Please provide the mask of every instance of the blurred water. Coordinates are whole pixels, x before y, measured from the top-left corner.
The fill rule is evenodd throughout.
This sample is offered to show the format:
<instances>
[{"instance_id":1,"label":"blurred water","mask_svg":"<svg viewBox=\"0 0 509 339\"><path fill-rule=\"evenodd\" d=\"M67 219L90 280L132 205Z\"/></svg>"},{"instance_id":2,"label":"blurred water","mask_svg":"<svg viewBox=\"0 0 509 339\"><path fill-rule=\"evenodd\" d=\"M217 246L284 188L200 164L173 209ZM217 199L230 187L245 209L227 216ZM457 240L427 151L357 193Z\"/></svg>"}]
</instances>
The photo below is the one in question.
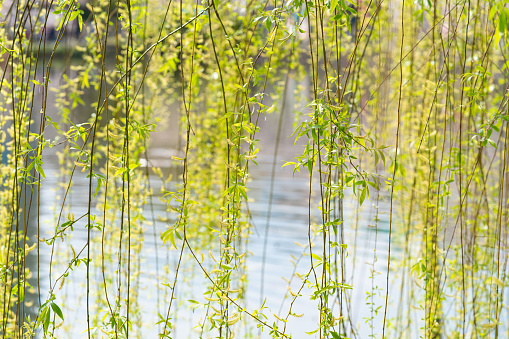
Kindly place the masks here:
<instances>
[{"instance_id":1,"label":"blurred water","mask_svg":"<svg viewBox=\"0 0 509 339\"><path fill-rule=\"evenodd\" d=\"M254 201L249 204L255 228L250 236L248 248L251 253L247 260L248 287L243 305L249 310L260 308L260 282L262 265L265 264L264 295L268 309L266 313L272 319L274 313L282 317L286 316L290 303L287 279L291 279L294 271L304 274L309 270L309 255L302 257L295 268L291 261L292 257L299 258L309 250L295 244L308 244L308 207L309 181L303 176L293 178L289 169L278 170L274 185L273 203L268 233L266 259L263 263L263 249L270 184L271 158L261 156L258 160L259 167L251 167L252 178L249 194ZM354 287L350 292L352 323L359 327L359 337L364 338L371 333L363 318L370 316L370 310L367 304L366 291L371 291L373 284L384 289L387 246L387 230L384 219L379 223L378 239L375 246L375 231L368 226L370 213L362 213L356 233L354 227L350 211L345 226L345 242L348 246L346 281ZM160 233L166 229L166 223L156 222L156 237L148 228L140 259L142 263L139 294L145 328L143 338L156 337L157 305L155 277L157 271L161 275L158 283L172 283L173 275L165 276L161 273L166 264L174 269L179 252L161 246ZM86 333L80 333L86 329L85 306L85 290L86 270L84 264L71 272L62 290L56 290L57 302L65 295L66 303L63 308L66 319L65 324L73 324L73 338L86 337ZM290 317L287 326L287 333L299 338L316 329L319 321L318 303L309 299L311 292L306 286L292 308L292 312L305 315L299 318ZM41 190L41 232L51 234L53 227L56 177L48 175ZM188 309L189 303L178 305L178 318L176 322L176 338L197 338L192 328L200 317L197 310L195 315ZM207 282L191 258L186 254L187 265L194 266L194 286L183 285L177 294L185 301L189 299L205 302L201 295ZM78 177L74 182L73 190L69 198L76 216L87 213L88 181ZM75 224L70 242L57 245L57 256L71 258L69 243L78 251L86 245L87 232L82 221ZM48 274L50 247L42 244L39 265L41 272L41 291L48 291ZM158 199L154 199L154 208L156 215L165 216L165 205ZM54 267L53 280L62 273L66 266L58 265ZM294 276L291 286L293 292L300 290L301 282ZM168 303L162 300L159 312L163 315ZM374 280L370 279L372 268L380 273ZM314 252L320 252L320 239L316 239ZM58 167L53 165L46 173L58 173ZM158 246L159 268L155 264L155 250ZM100 272L92 272L93 279L102 280ZM378 258L373 267L373 251L376 247ZM383 299L379 296L374 299L377 306L382 305ZM318 217L316 207L312 207L313 219ZM374 319L374 325L380 325L380 315ZM184 274L188 274L190 267L184 266ZM268 331L264 330L262 338L268 338ZM153 178L153 185L157 184L157 178ZM316 193L317 185L313 184ZM30 269L35 272L36 266Z\"/></svg>"},{"instance_id":2,"label":"blurred water","mask_svg":"<svg viewBox=\"0 0 509 339\"><path fill-rule=\"evenodd\" d=\"M263 254L273 161L279 117L275 113L260 122L258 166L250 165L249 208L252 215L253 230L248 242L249 255L247 261L248 286L245 299L239 302L249 311L259 308L264 298L269 325L276 320L272 314L285 318L290 305L287 281L291 279L291 290L297 292L302 284L293 274L308 272L310 265L309 250L298 245L308 243L308 213L312 214L313 223L319 220L319 211L316 206L320 183L312 182L312 194L315 198L310 212L308 208L309 180L305 173L293 176L291 167L281 168L282 164L297 155L302 146L291 137L294 114L288 108L283 118L273 185L271 213L268 232L266 257L263 261ZM362 209L356 211L356 198L347 193L345 213L344 238L348 253L345 269L345 282L354 288L348 291L350 298L349 320L358 332L358 338L366 338L373 333L370 324L374 326L373 334L380 334L383 311L373 314L368 303L373 302L376 308L383 305L385 283L388 240L388 216L381 214L377 229L371 227L375 213L372 202L366 201ZM164 275L164 267L168 265L173 273L178 257L178 251L163 247L159 236L167 227L167 223L156 221L154 228L146 228L144 244L139 259L140 268L138 298L140 304L144 338L157 338L157 312L165 315L169 300L168 289L159 284L173 282L173 274ZM188 298L204 302L202 295L208 282L189 254L185 253L182 271L185 278L177 287L178 302L172 305L172 309L177 309L177 318L173 319L174 329L173 338L198 338L198 332L194 328L204 313L199 310L192 312ZM64 311L65 322L56 332L57 337L66 337L63 331L68 327L73 338L86 338L86 267L82 265L71 271L61 290L56 289L55 294ZM44 166L47 177L40 188L40 235L50 235L54 232L55 214L62 197L62 188L58 189L60 170L54 150L45 154ZM319 320L318 301L310 299L311 290L304 286L301 292L302 296L293 304L292 313L304 314L301 318L289 317L286 332L296 338L308 337L305 333L317 330ZM52 281L64 272L72 255L69 243L78 252L87 246L86 217L75 224L72 236L63 243L57 240L53 259L61 263L53 266ZM40 273L39 286L44 301L50 288L48 267L50 263L51 247L41 244L38 264L34 250L27 263L33 273L30 284L37 288L37 269ZM76 171L71 192L67 201L76 217L86 214L88 205L88 180L83 173ZM150 161L163 167L169 166L174 149L168 145L167 135L176 135L175 123L172 131L159 131L154 135L150 155ZM155 197L153 201L155 215L166 216L166 204ZM102 279L101 272L95 267L91 271L93 289L97 289ZM399 284L391 287L391 306L397 305ZM82 108L83 112L76 112L76 122L85 121L90 109ZM249 321L251 328L242 332L245 337L250 333L259 334L254 325L256 321ZM264 295L260 295L260 281L264 265ZM30 225L32 235L36 232L36 220L32 216ZM381 291L371 299L365 296L374 289ZM151 176L151 187L158 187L159 179ZM389 211L383 199L379 203L380 210ZM288 107L293 107L294 98L288 93ZM320 240L316 239L314 252L320 252ZM261 334L261 338L270 338L266 328ZM395 315L396 307L390 307L389 317ZM147 219L152 220L150 208L146 207ZM398 255L398 249L393 247L393 257ZM157 302L157 282L161 301ZM292 257L298 259L298 265L292 264ZM54 94L50 94L49 102L54 101ZM291 89L297 84L289 81ZM366 317L374 320L366 324ZM372 280L372 271L378 272ZM92 314L101 311L92 308ZM156 267L156 250L159 262ZM50 130L47 137L52 137Z\"/></svg>"}]
</instances>

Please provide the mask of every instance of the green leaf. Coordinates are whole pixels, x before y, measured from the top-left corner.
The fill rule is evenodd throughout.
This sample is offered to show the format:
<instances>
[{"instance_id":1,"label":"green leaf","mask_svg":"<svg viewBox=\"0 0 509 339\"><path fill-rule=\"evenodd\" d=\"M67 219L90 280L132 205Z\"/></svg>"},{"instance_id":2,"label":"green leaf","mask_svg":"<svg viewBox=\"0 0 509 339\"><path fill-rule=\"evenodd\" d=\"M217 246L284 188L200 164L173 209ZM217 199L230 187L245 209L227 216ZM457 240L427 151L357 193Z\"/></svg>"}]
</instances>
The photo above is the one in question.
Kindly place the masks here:
<instances>
[{"instance_id":1,"label":"green leaf","mask_svg":"<svg viewBox=\"0 0 509 339\"><path fill-rule=\"evenodd\" d=\"M41 307L41 312L38 318L37 319L36 327L37 327L42 323L44 322L46 315L46 314L49 310L48 311L47 303L44 303Z\"/></svg>"},{"instance_id":2,"label":"green leaf","mask_svg":"<svg viewBox=\"0 0 509 339\"><path fill-rule=\"evenodd\" d=\"M368 189L367 190L367 186L364 186L364 187L361 192L360 199L360 205L362 205L366 197Z\"/></svg>"},{"instance_id":3,"label":"green leaf","mask_svg":"<svg viewBox=\"0 0 509 339\"><path fill-rule=\"evenodd\" d=\"M233 267L230 265L226 264L222 264L220 265L223 269L227 270L231 270Z\"/></svg>"},{"instance_id":4,"label":"green leaf","mask_svg":"<svg viewBox=\"0 0 509 339\"><path fill-rule=\"evenodd\" d=\"M93 195L94 197L94 199L97 195L100 189L101 185L101 183L102 181L98 179L97 182L96 189Z\"/></svg>"},{"instance_id":5,"label":"green leaf","mask_svg":"<svg viewBox=\"0 0 509 339\"><path fill-rule=\"evenodd\" d=\"M485 73L485 69L481 66L478 65L475 67L479 72L484 73Z\"/></svg>"},{"instance_id":6,"label":"green leaf","mask_svg":"<svg viewBox=\"0 0 509 339\"><path fill-rule=\"evenodd\" d=\"M74 20L77 16L78 16L79 12L75 11L71 13L69 20L70 21Z\"/></svg>"},{"instance_id":7,"label":"green leaf","mask_svg":"<svg viewBox=\"0 0 509 339\"><path fill-rule=\"evenodd\" d=\"M22 285L21 287L18 283L19 288L18 289L18 297L20 302L23 302L24 300L24 289Z\"/></svg>"},{"instance_id":8,"label":"green leaf","mask_svg":"<svg viewBox=\"0 0 509 339\"><path fill-rule=\"evenodd\" d=\"M269 31L271 31L272 21L270 17L269 16L266 20L266 23L265 21L267 31L271 32Z\"/></svg>"},{"instance_id":9,"label":"green leaf","mask_svg":"<svg viewBox=\"0 0 509 339\"><path fill-rule=\"evenodd\" d=\"M338 14L333 17L334 22L335 21L339 21L343 16L343 12L342 12Z\"/></svg>"},{"instance_id":10,"label":"green leaf","mask_svg":"<svg viewBox=\"0 0 509 339\"><path fill-rule=\"evenodd\" d=\"M286 167L284 166L297 165L297 163L293 162L285 162L287 163L283 164L281 168Z\"/></svg>"},{"instance_id":11,"label":"green leaf","mask_svg":"<svg viewBox=\"0 0 509 339\"><path fill-rule=\"evenodd\" d=\"M45 309L46 311L44 315L43 323L44 333L47 333L49 326L51 313L49 309L50 308L46 306Z\"/></svg>"},{"instance_id":12,"label":"green leaf","mask_svg":"<svg viewBox=\"0 0 509 339\"><path fill-rule=\"evenodd\" d=\"M507 21L506 14L504 10L503 9L500 13L499 18L499 31L500 33L504 33L507 29Z\"/></svg>"},{"instance_id":13,"label":"green leaf","mask_svg":"<svg viewBox=\"0 0 509 339\"><path fill-rule=\"evenodd\" d=\"M175 234L172 230L169 234L168 238L170 241L170 242L174 248L177 248L175 241Z\"/></svg>"},{"instance_id":14,"label":"green leaf","mask_svg":"<svg viewBox=\"0 0 509 339\"><path fill-rule=\"evenodd\" d=\"M22 302L24 299L24 290L22 285L20 284L16 284L11 290L11 295L19 296L18 297L20 302Z\"/></svg>"},{"instance_id":15,"label":"green leaf","mask_svg":"<svg viewBox=\"0 0 509 339\"><path fill-rule=\"evenodd\" d=\"M179 240L183 240L180 234L176 229L174 232L174 233Z\"/></svg>"},{"instance_id":16,"label":"green leaf","mask_svg":"<svg viewBox=\"0 0 509 339\"><path fill-rule=\"evenodd\" d=\"M488 15L489 20L492 20L497 12L499 8L498 6L494 6L490 9L489 13L489 17Z\"/></svg>"},{"instance_id":17,"label":"green leaf","mask_svg":"<svg viewBox=\"0 0 509 339\"><path fill-rule=\"evenodd\" d=\"M82 31L83 21L81 13L78 17L79 28L80 32Z\"/></svg>"},{"instance_id":18,"label":"green leaf","mask_svg":"<svg viewBox=\"0 0 509 339\"><path fill-rule=\"evenodd\" d=\"M37 172L44 178L46 178L45 175L45 174L40 164L36 161L34 161L35 163L35 167Z\"/></svg>"},{"instance_id":19,"label":"green leaf","mask_svg":"<svg viewBox=\"0 0 509 339\"><path fill-rule=\"evenodd\" d=\"M126 168L120 168L115 172L114 177L116 177L122 174L126 171Z\"/></svg>"},{"instance_id":20,"label":"green leaf","mask_svg":"<svg viewBox=\"0 0 509 339\"><path fill-rule=\"evenodd\" d=\"M379 153L383 161L385 167L386 161L385 156L383 152L381 151L379 151Z\"/></svg>"},{"instance_id":21,"label":"green leaf","mask_svg":"<svg viewBox=\"0 0 509 339\"><path fill-rule=\"evenodd\" d=\"M330 9L331 13L336 9L338 2L338 0L331 0L330 3Z\"/></svg>"},{"instance_id":22,"label":"green leaf","mask_svg":"<svg viewBox=\"0 0 509 339\"><path fill-rule=\"evenodd\" d=\"M52 309L55 312L61 320L64 320L63 314L61 310L58 305L53 302L52 301L50 305Z\"/></svg>"},{"instance_id":23,"label":"green leaf","mask_svg":"<svg viewBox=\"0 0 509 339\"><path fill-rule=\"evenodd\" d=\"M248 198L247 197L246 190L245 192L245 187L239 186L237 190L238 190L239 194L247 201Z\"/></svg>"},{"instance_id":24,"label":"green leaf","mask_svg":"<svg viewBox=\"0 0 509 339\"><path fill-rule=\"evenodd\" d=\"M163 241L163 243L165 243L169 240L172 245L176 248L177 248L176 244L175 243L175 237L174 230L173 228L169 228L161 234L161 238Z\"/></svg>"},{"instance_id":25,"label":"green leaf","mask_svg":"<svg viewBox=\"0 0 509 339\"><path fill-rule=\"evenodd\" d=\"M89 88L89 81L88 70L82 73L81 89L82 88Z\"/></svg>"}]
</instances>

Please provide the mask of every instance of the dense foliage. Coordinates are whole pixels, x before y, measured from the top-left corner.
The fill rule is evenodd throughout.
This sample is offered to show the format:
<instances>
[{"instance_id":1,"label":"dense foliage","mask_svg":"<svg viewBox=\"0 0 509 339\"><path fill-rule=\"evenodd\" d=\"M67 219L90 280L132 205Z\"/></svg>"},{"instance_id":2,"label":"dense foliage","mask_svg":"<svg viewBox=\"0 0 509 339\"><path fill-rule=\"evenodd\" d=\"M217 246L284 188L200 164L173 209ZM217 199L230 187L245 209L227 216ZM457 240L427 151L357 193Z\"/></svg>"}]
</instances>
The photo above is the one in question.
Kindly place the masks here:
<instances>
[{"instance_id":1,"label":"dense foliage","mask_svg":"<svg viewBox=\"0 0 509 339\"><path fill-rule=\"evenodd\" d=\"M1 2L0 153L0 333L3 338L102 338L152 337L231 338L265 337L280 338L509 338L507 296L509 165L507 36L509 17L506 1L273 0L127 1L15 0ZM277 295L265 281L272 210L276 197L275 176L287 172L293 180L305 183L307 241L292 260L294 268L284 295ZM266 158L272 159L265 175L265 194L254 197L252 175ZM266 204L266 223L254 231L252 203ZM251 243L255 237L262 237L261 261L253 268ZM293 134L286 136L283 122L293 118ZM276 296L284 300L279 310L267 306ZM295 311L302 300L313 306L302 313ZM300 318L313 324L313 328L299 326ZM258 296L248 292L253 284L260 288Z\"/></svg>"}]
</instances>

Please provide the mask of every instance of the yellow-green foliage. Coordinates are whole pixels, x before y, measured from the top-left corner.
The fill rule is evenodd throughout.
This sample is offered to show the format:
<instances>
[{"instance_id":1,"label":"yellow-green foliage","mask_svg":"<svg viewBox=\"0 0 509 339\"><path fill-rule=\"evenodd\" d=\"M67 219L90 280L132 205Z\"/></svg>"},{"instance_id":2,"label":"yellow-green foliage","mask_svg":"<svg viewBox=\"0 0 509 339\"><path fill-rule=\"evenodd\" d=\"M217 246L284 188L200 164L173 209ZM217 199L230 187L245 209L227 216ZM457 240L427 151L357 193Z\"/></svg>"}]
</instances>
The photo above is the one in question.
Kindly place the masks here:
<instances>
[{"instance_id":1,"label":"yellow-green foliage","mask_svg":"<svg viewBox=\"0 0 509 339\"><path fill-rule=\"evenodd\" d=\"M509 11L503 1L341 1L335 0L237 1L22 1L0 1L0 99L0 335L4 338L72 338L82 332L89 338L176 337L187 321L179 320L189 307L202 318L191 318L191 337L288 337L347 338L367 336L379 338L503 338L508 336L506 296L509 147L506 44L509 27ZM295 268L279 311L266 308L263 282L259 301L247 300L250 246L254 227L250 208L253 170L262 155L277 158L282 128L264 144L260 139L269 123L283 118L283 111L292 111L296 154L281 165L307 183L307 242L300 258L293 257ZM364 300L356 300L362 251L372 244L362 234L376 239L369 251L369 286ZM306 316L315 319L306 335L292 328L292 319ZM269 204L273 202L275 166L267 175ZM316 307L297 314L295 305L305 299ZM261 277L265 273L267 242L263 241ZM78 328L71 317L86 318L86 328ZM270 206L264 235L269 235Z\"/></svg>"}]
</instances>

